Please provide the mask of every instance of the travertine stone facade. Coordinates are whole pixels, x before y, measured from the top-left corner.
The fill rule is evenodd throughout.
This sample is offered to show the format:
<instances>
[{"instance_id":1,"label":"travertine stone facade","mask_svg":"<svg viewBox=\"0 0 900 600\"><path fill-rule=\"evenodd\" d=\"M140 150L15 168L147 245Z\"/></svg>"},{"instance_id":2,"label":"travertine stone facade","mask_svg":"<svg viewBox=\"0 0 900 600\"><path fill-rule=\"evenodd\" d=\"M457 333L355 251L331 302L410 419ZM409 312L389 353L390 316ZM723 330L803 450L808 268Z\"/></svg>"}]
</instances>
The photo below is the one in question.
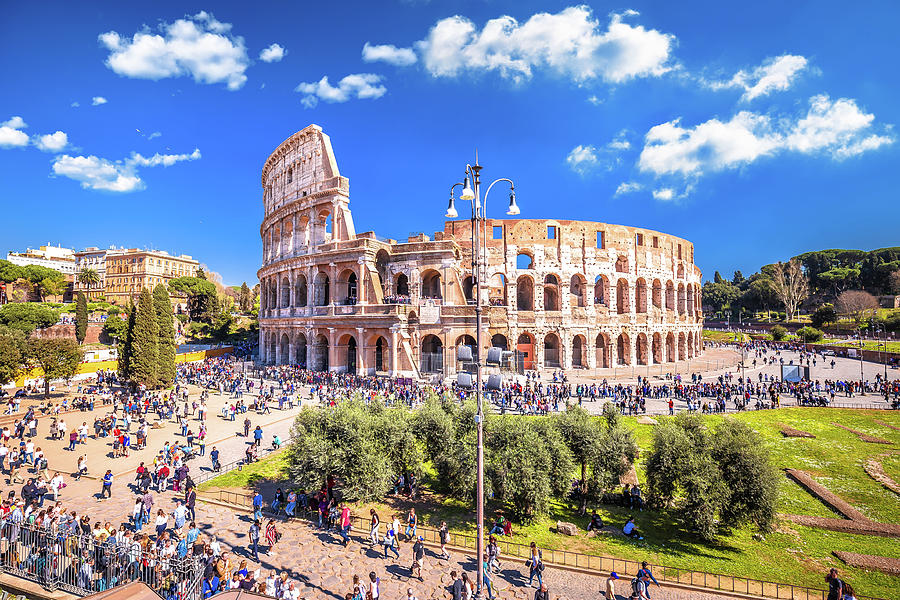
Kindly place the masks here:
<instances>
[{"instance_id":1,"label":"travertine stone facade","mask_svg":"<svg viewBox=\"0 0 900 600\"><path fill-rule=\"evenodd\" d=\"M381 239L371 232L356 234L349 206L349 181L340 175L328 136L313 124L283 142L266 162L262 175L265 215L260 231L263 242L263 264L258 273L261 285L260 354L263 363L299 364L316 369L425 377L456 372L456 345L475 345L474 282L471 270L471 221L450 221L431 238L421 233L403 242ZM701 273L693 263L693 245L684 239L640 228L594 222L539 219L488 220L484 230L484 345L517 351L518 364L526 369L585 368L656 364L690 359L701 352Z\"/></svg>"}]
</instances>

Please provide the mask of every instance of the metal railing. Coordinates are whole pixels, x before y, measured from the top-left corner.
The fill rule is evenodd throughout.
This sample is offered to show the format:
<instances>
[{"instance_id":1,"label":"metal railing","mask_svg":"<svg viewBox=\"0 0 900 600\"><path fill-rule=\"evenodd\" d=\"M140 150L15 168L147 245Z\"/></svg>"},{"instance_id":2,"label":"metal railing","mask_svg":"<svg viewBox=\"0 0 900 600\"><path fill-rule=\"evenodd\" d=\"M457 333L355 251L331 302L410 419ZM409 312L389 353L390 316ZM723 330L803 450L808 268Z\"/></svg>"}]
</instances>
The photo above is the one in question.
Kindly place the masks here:
<instances>
[{"instance_id":1,"label":"metal railing","mask_svg":"<svg viewBox=\"0 0 900 600\"><path fill-rule=\"evenodd\" d=\"M770 598L778 600L827 600L828 590L745 577L699 571L678 567L650 564L651 570L658 581L712 590ZM615 571L620 576L635 576L642 567L642 561L599 555L592 555L562 550L542 549L543 561L550 565L594 572L597 576ZM205 492L198 495L200 499L211 499L246 508L252 507L252 494L240 491L219 490L213 493ZM497 541L501 556L529 559L531 555L530 545L507 541L499 535ZM476 546L476 535L450 532L448 545L475 551ZM439 530L421 526L416 529L416 535L423 537L424 541L436 545L440 544ZM351 518L353 530L367 536L370 529L368 519L353 514ZM317 521L316 510L298 507L296 517ZM857 595L858 600L883 600L875 597ZM263 513L274 515L269 506L264 506Z\"/></svg>"},{"instance_id":2,"label":"metal railing","mask_svg":"<svg viewBox=\"0 0 900 600\"><path fill-rule=\"evenodd\" d=\"M16 523L6 519L0 527L0 571L33 581L50 590L61 589L70 593L83 596L110 589L137 580L144 582L163 598L170 600L201 600L202 563L191 556L168 555L161 550L147 551L136 548L133 541L116 542L112 537L102 541L91 536L79 535L42 528L32 524Z\"/></svg>"}]
</instances>

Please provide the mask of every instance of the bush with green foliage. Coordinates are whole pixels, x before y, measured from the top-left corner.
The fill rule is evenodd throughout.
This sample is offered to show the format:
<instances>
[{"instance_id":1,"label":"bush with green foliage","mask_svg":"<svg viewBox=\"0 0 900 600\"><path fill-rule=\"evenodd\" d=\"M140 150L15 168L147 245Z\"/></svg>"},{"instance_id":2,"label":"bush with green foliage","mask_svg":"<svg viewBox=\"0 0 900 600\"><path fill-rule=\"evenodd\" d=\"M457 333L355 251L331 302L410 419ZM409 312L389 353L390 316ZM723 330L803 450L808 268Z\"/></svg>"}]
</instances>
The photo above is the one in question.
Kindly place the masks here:
<instances>
[{"instance_id":1,"label":"bush with green foliage","mask_svg":"<svg viewBox=\"0 0 900 600\"><path fill-rule=\"evenodd\" d=\"M779 480L777 471L771 464L768 449L759 435L743 423L726 419L715 431L711 431L700 416L683 413L676 417L663 420L654 430L652 445L646 464L649 500L653 503L674 508L683 525L708 541L735 527L750 523L762 531L769 531L774 522Z\"/></svg>"},{"instance_id":2,"label":"bush with green foliage","mask_svg":"<svg viewBox=\"0 0 900 600\"><path fill-rule=\"evenodd\" d=\"M24 332L19 329L15 329L0 325L0 385L3 385L14 380L23 369L27 355L27 337Z\"/></svg>"},{"instance_id":3,"label":"bush with green foliage","mask_svg":"<svg viewBox=\"0 0 900 600\"><path fill-rule=\"evenodd\" d=\"M218 313L218 302L215 284L199 276L203 272L198 269L198 277L181 277L170 280L168 285L170 290L187 296L188 311L191 320L212 323Z\"/></svg>"},{"instance_id":4,"label":"bush with green foliage","mask_svg":"<svg viewBox=\"0 0 900 600\"><path fill-rule=\"evenodd\" d=\"M69 379L74 376L78 366L83 358L83 351L74 340L63 338L30 338L28 344L27 359L31 366L39 367L43 370L45 386L44 397L49 398L51 379Z\"/></svg>"},{"instance_id":5,"label":"bush with green foliage","mask_svg":"<svg viewBox=\"0 0 900 600\"><path fill-rule=\"evenodd\" d=\"M0 307L0 325L5 325L11 328L17 329L29 334L35 329L48 327L56 323L58 319L58 312L39 303L22 303L9 303Z\"/></svg>"},{"instance_id":6,"label":"bush with green foliage","mask_svg":"<svg viewBox=\"0 0 900 600\"><path fill-rule=\"evenodd\" d=\"M103 331L109 339L116 339L123 342L127 329L127 322L117 315L113 315L108 317L104 323L103 327Z\"/></svg>"},{"instance_id":7,"label":"bush with green foliage","mask_svg":"<svg viewBox=\"0 0 900 600\"><path fill-rule=\"evenodd\" d=\"M796 334L800 339L807 343L815 343L821 341L824 335L822 331L813 327L805 326L797 330Z\"/></svg>"},{"instance_id":8,"label":"bush with green foliage","mask_svg":"<svg viewBox=\"0 0 900 600\"><path fill-rule=\"evenodd\" d=\"M780 326L776 326L771 329L771 336L773 341L782 341L786 339L787 335L787 331L784 327Z\"/></svg>"},{"instance_id":9,"label":"bush with green foliage","mask_svg":"<svg viewBox=\"0 0 900 600\"><path fill-rule=\"evenodd\" d=\"M370 501L380 499L387 494L400 473L422 474L422 456L413 433L411 410L397 408L387 408L377 402L366 405L357 401L345 401L332 408L324 409L305 406L292 427L292 440L287 453L287 471L293 483L303 490L316 491L324 486L328 477L332 476L341 481L343 497L348 500Z\"/></svg>"},{"instance_id":10,"label":"bush with green foliage","mask_svg":"<svg viewBox=\"0 0 900 600\"><path fill-rule=\"evenodd\" d=\"M824 304L816 309L810 318L813 327L820 329L827 324L837 322L838 318L837 312L832 304Z\"/></svg>"}]
</instances>

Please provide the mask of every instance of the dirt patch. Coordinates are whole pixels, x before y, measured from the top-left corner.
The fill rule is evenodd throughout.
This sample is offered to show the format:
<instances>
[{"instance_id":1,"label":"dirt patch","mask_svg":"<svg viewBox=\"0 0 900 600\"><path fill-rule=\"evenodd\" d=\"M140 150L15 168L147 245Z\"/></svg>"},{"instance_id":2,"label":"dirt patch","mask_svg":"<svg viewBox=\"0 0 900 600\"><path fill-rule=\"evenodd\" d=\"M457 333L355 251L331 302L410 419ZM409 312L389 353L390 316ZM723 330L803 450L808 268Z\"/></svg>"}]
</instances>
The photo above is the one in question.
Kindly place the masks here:
<instances>
[{"instance_id":1,"label":"dirt patch","mask_svg":"<svg viewBox=\"0 0 900 600\"><path fill-rule=\"evenodd\" d=\"M858 521L868 522L871 520L847 502L817 482L807 473L803 471L795 469L786 469L786 475L795 481L822 502L840 514L851 520Z\"/></svg>"},{"instance_id":2,"label":"dirt patch","mask_svg":"<svg viewBox=\"0 0 900 600\"><path fill-rule=\"evenodd\" d=\"M834 555L849 566L866 569L876 570L893 575L900 575L900 559L872 555L860 554L851 552L835 551Z\"/></svg>"},{"instance_id":3,"label":"dirt patch","mask_svg":"<svg viewBox=\"0 0 900 600\"><path fill-rule=\"evenodd\" d=\"M900 496L900 485L888 475L884 471L880 461L876 458L870 458L865 463L864 468L867 474L875 480L882 484L886 488Z\"/></svg>"},{"instance_id":4,"label":"dirt patch","mask_svg":"<svg viewBox=\"0 0 900 600\"><path fill-rule=\"evenodd\" d=\"M802 515L780 514L782 518L800 525L844 533L896 538L900 538L900 525L889 524L872 521L857 521L842 519Z\"/></svg>"},{"instance_id":5,"label":"dirt patch","mask_svg":"<svg viewBox=\"0 0 900 600\"><path fill-rule=\"evenodd\" d=\"M636 419L637 423L647 425L657 425L658 421L650 417L646 416L641 416Z\"/></svg>"},{"instance_id":6,"label":"dirt patch","mask_svg":"<svg viewBox=\"0 0 900 600\"><path fill-rule=\"evenodd\" d=\"M792 428L784 424L780 424L781 432L784 437L799 438L809 438L814 439L817 437L815 435L808 432L803 431Z\"/></svg>"},{"instance_id":7,"label":"dirt patch","mask_svg":"<svg viewBox=\"0 0 900 600\"><path fill-rule=\"evenodd\" d=\"M865 442L891 445L894 443L885 439L872 436L837 423L832 422L831 424L854 434L861 440Z\"/></svg>"},{"instance_id":8,"label":"dirt patch","mask_svg":"<svg viewBox=\"0 0 900 600\"><path fill-rule=\"evenodd\" d=\"M900 431L900 427L893 425L877 419L873 419L873 422L882 426L898 431Z\"/></svg>"},{"instance_id":9,"label":"dirt patch","mask_svg":"<svg viewBox=\"0 0 900 600\"><path fill-rule=\"evenodd\" d=\"M622 476L619 481L620 485L628 484L629 485L638 485L639 483L636 472L635 468L633 464L629 471Z\"/></svg>"}]
</instances>

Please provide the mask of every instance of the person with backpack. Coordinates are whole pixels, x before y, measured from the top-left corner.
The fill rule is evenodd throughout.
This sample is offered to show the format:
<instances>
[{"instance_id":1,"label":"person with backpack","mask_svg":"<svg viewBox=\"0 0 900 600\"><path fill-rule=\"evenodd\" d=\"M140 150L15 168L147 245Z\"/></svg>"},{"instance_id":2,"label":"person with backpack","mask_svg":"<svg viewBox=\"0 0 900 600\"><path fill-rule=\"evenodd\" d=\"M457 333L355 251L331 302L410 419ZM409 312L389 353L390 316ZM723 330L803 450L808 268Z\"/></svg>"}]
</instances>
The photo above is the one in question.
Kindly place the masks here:
<instances>
[{"instance_id":1,"label":"person with backpack","mask_svg":"<svg viewBox=\"0 0 900 600\"><path fill-rule=\"evenodd\" d=\"M643 572L635 577L631 580L632 593L630 597L633 600L649 600L648 590L649 578L646 572Z\"/></svg>"},{"instance_id":2,"label":"person with backpack","mask_svg":"<svg viewBox=\"0 0 900 600\"><path fill-rule=\"evenodd\" d=\"M249 537L254 560L259 562L258 549L261 528L259 520L254 520L249 529Z\"/></svg>"},{"instance_id":3,"label":"person with backpack","mask_svg":"<svg viewBox=\"0 0 900 600\"><path fill-rule=\"evenodd\" d=\"M410 570L410 576L416 575L421 580L423 580L422 573L422 569L424 565L425 550L422 536L419 536L416 540L412 547L413 555L413 561Z\"/></svg>"},{"instance_id":4,"label":"person with backpack","mask_svg":"<svg viewBox=\"0 0 900 600\"><path fill-rule=\"evenodd\" d=\"M104 475L102 480L101 499L106 498L111 498L111 488L113 481L113 476L112 471L108 469Z\"/></svg>"}]
</instances>

